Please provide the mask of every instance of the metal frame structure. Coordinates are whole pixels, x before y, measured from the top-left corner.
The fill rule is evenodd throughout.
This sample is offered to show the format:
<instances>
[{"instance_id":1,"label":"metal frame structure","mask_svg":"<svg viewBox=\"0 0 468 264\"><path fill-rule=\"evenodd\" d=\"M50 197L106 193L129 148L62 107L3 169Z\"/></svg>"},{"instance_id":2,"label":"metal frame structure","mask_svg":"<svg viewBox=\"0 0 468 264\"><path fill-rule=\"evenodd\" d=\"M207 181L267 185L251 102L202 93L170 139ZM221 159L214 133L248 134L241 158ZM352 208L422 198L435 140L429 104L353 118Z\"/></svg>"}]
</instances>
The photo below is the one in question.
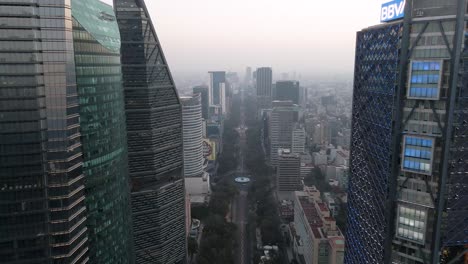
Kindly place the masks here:
<instances>
[{"instance_id":1,"label":"metal frame structure","mask_svg":"<svg viewBox=\"0 0 468 264\"><path fill-rule=\"evenodd\" d=\"M345 262L349 264L372 263L383 263L384 257L384 250L389 233L388 205L391 176L391 167L394 121L394 114L397 109L395 104L398 91L396 87L400 62L400 40L403 30L403 24L399 22L367 29L357 33L357 40L353 103L352 134L350 169L351 173L348 194L348 223L346 238L346 249Z\"/></svg>"}]
</instances>

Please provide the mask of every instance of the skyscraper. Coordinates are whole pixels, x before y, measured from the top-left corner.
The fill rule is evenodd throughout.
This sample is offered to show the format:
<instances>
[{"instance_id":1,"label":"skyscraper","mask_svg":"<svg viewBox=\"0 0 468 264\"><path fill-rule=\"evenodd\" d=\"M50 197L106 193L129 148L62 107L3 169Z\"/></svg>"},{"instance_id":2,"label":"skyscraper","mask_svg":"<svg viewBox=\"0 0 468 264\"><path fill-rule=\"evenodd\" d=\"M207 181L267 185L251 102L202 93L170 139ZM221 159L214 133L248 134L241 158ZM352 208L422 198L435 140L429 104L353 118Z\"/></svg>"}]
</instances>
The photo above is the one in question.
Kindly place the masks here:
<instances>
[{"instance_id":1,"label":"skyscraper","mask_svg":"<svg viewBox=\"0 0 468 264\"><path fill-rule=\"evenodd\" d=\"M299 154L292 153L290 149L286 149L280 148L278 151L277 183L276 185L279 199L293 200L294 191L298 191L302 190L300 172L301 166L301 162Z\"/></svg>"},{"instance_id":2,"label":"skyscraper","mask_svg":"<svg viewBox=\"0 0 468 264\"><path fill-rule=\"evenodd\" d=\"M292 133L295 122L297 122L298 115L298 111L297 107L293 105L291 101L274 101L268 124L268 133L270 137L270 161L273 166L278 166L278 149L282 148L291 149L292 145Z\"/></svg>"},{"instance_id":3,"label":"skyscraper","mask_svg":"<svg viewBox=\"0 0 468 264\"><path fill-rule=\"evenodd\" d=\"M466 174L468 168L466 164L468 105L468 38L466 32L466 12L468 6L466 0L425 1L421 0L407 0L404 21L394 21L362 30L357 35L356 59L353 104L353 116L348 207L348 221L345 263L447 263L462 258L468 241L468 225L466 221L468 197ZM384 13L383 18L389 17Z\"/></svg>"},{"instance_id":4,"label":"skyscraper","mask_svg":"<svg viewBox=\"0 0 468 264\"><path fill-rule=\"evenodd\" d=\"M143 0L114 0L114 5L120 30L122 45L121 49L125 98L125 106L127 118L129 170L131 181L131 201L135 251L137 263L184 263L186 259L185 200L183 173L182 122L181 106L174 83L147 9Z\"/></svg>"},{"instance_id":5,"label":"skyscraper","mask_svg":"<svg viewBox=\"0 0 468 264\"><path fill-rule=\"evenodd\" d=\"M202 114L202 118L206 120L209 118L209 94L208 87L204 86L197 86L193 88L193 93L196 94L201 94L201 100Z\"/></svg>"},{"instance_id":6,"label":"skyscraper","mask_svg":"<svg viewBox=\"0 0 468 264\"><path fill-rule=\"evenodd\" d=\"M299 84L299 82L295 81L277 81L276 83L275 98L273 99L280 101L291 101L295 104L299 105L302 103L301 99L301 92Z\"/></svg>"},{"instance_id":7,"label":"skyscraper","mask_svg":"<svg viewBox=\"0 0 468 264\"><path fill-rule=\"evenodd\" d=\"M199 93L190 97L181 97L182 109L183 133L184 166L184 177L202 177L203 171L203 164L204 160L203 156L202 139L202 131L201 102L201 97Z\"/></svg>"},{"instance_id":8,"label":"skyscraper","mask_svg":"<svg viewBox=\"0 0 468 264\"><path fill-rule=\"evenodd\" d=\"M1 1L0 6L0 95L0 202L0 258L2 262L15 263L33 262L38 263L50 263L54 261L66 263L84 263L88 262L88 230L86 226L86 215L82 147L80 139L80 130L78 96L74 69L73 36L66 32L72 32L72 19L69 1L46 2L26 1L22 5L12 2Z\"/></svg>"},{"instance_id":9,"label":"skyscraper","mask_svg":"<svg viewBox=\"0 0 468 264\"><path fill-rule=\"evenodd\" d=\"M74 1L68 2L56 1L52 4L40 2L20 5L0 4L0 8L7 17L2 18L0 35L10 41L0 40L0 146L0 200L8 206L0 207L0 260L10 263L83 263L90 262L97 263L132 262L131 228L129 216L129 200L124 103L120 59L120 38L112 7L95 0ZM19 23L25 27L13 29Z\"/></svg>"},{"instance_id":10,"label":"skyscraper","mask_svg":"<svg viewBox=\"0 0 468 264\"><path fill-rule=\"evenodd\" d=\"M244 77L244 82L246 85L250 84L250 83L252 80L252 68L250 67L246 67L245 78Z\"/></svg>"},{"instance_id":11,"label":"skyscraper","mask_svg":"<svg viewBox=\"0 0 468 264\"><path fill-rule=\"evenodd\" d=\"M210 105L220 105L221 103L221 88L226 82L226 73L223 71L211 71L213 72L209 72L209 79L210 77L209 84L209 101Z\"/></svg>"},{"instance_id":12,"label":"skyscraper","mask_svg":"<svg viewBox=\"0 0 468 264\"><path fill-rule=\"evenodd\" d=\"M261 109L267 109L271 108L272 96L272 69L268 67L261 67L263 68L258 68L256 71L256 79L257 101L257 106L259 113Z\"/></svg>"},{"instance_id":13,"label":"skyscraper","mask_svg":"<svg viewBox=\"0 0 468 264\"><path fill-rule=\"evenodd\" d=\"M120 37L118 25L112 7L97 0L72 0L73 32L76 79L80 109L80 129L82 142L83 162L83 172L85 176L85 202L87 210L87 218L89 257L91 263L104 263L131 262L133 258L129 193L129 184L127 160L127 148L124 97L122 82L122 73L120 61Z\"/></svg>"}]
</instances>

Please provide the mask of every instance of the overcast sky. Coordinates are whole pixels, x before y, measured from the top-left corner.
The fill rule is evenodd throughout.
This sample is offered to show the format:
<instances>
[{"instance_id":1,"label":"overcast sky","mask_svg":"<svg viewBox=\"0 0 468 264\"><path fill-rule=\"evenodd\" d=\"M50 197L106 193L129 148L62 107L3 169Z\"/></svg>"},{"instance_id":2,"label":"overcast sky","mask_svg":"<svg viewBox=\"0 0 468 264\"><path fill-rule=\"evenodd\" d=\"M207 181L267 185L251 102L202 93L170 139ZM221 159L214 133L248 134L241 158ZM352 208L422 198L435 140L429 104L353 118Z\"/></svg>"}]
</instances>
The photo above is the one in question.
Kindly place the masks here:
<instances>
[{"instance_id":1,"label":"overcast sky","mask_svg":"<svg viewBox=\"0 0 468 264\"><path fill-rule=\"evenodd\" d=\"M244 72L246 66L272 66L275 73L296 71L305 75L327 74L331 73L348 74L353 72L355 36L357 30L379 23L379 12L382 0L340 0L334 1L324 0L146 0L147 5L167 59L173 72L203 73L209 70L228 70ZM102 0L109 3L113 0Z\"/></svg>"}]
</instances>

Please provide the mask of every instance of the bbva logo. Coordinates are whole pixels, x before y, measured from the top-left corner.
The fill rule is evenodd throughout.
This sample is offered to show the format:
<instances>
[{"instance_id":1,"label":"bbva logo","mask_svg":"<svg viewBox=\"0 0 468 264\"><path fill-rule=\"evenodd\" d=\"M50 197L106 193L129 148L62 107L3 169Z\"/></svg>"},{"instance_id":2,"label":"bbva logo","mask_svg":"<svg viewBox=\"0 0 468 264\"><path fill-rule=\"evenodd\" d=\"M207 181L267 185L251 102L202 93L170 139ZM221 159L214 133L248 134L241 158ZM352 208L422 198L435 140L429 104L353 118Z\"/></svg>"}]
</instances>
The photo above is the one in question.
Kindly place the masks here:
<instances>
[{"instance_id":1,"label":"bbva logo","mask_svg":"<svg viewBox=\"0 0 468 264\"><path fill-rule=\"evenodd\" d=\"M381 13L381 22L386 22L402 18L404 17L405 1L406 0L395 0L390 2L382 4Z\"/></svg>"}]
</instances>

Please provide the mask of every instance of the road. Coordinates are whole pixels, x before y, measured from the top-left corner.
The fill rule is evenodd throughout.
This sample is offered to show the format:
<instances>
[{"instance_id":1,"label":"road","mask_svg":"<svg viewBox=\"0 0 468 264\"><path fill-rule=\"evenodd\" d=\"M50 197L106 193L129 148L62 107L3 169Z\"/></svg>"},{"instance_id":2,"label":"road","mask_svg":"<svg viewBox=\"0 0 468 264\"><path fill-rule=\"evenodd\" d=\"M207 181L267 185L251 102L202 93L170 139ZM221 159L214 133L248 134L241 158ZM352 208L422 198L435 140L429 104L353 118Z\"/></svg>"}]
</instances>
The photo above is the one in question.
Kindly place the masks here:
<instances>
[{"instance_id":1,"label":"road","mask_svg":"<svg viewBox=\"0 0 468 264\"><path fill-rule=\"evenodd\" d=\"M236 255L237 259L236 263L241 264L251 264L250 241L249 234L246 228L248 220L248 200L247 198L249 187L248 185L239 185L239 193L233 202L234 209L233 212L233 220L237 227L237 236L239 244L238 251ZM244 99L243 91L241 89L241 102L240 125L237 129L240 137L240 149L238 169L241 175L238 176L246 176L246 171L244 165L244 156L243 151L246 144L246 131L247 129L245 125L245 111L243 99Z\"/></svg>"}]
</instances>

